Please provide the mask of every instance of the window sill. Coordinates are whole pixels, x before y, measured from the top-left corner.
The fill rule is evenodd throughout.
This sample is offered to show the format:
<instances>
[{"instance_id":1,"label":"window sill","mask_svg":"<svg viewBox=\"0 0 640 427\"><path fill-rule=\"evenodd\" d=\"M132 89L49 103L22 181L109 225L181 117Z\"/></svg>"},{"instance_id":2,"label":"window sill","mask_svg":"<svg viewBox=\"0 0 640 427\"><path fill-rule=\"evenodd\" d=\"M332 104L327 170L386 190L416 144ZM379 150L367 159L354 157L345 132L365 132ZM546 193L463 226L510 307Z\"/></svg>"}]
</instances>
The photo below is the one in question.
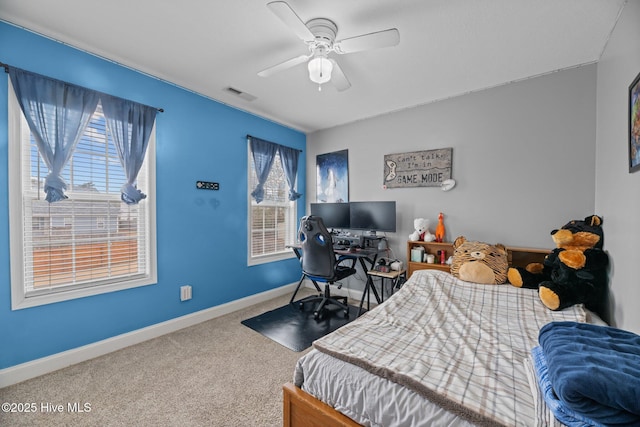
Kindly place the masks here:
<instances>
[{"instance_id":1,"label":"window sill","mask_svg":"<svg viewBox=\"0 0 640 427\"><path fill-rule=\"evenodd\" d=\"M290 250L285 251L287 252L280 252L282 253L260 256L252 257L248 259L248 266L252 266L264 264L279 261L288 259L295 258L295 254Z\"/></svg>"},{"instance_id":2,"label":"window sill","mask_svg":"<svg viewBox=\"0 0 640 427\"><path fill-rule=\"evenodd\" d=\"M93 286L62 290L59 292L54 292L45 294L25 295L16 295L16 292L12 293L12 311L70 300L113 292L142 286L153 285L157 283L157 277L146 276L122 282Z\"/></svg>"}]
</instances>

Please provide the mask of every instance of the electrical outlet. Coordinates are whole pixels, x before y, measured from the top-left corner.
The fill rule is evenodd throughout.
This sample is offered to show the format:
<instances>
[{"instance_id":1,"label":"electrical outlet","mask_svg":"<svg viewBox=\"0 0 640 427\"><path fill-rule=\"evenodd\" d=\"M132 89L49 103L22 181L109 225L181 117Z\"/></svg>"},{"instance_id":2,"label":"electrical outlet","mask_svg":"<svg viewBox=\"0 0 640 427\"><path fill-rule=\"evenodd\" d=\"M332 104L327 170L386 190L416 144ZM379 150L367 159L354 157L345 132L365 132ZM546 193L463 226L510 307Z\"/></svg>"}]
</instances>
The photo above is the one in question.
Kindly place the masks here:
<instances>
[{"instance_id":1,"label":"electrical outlet","mask_svg":"<svg viewBox=\"0 0 640 427\"><path fill-rule=\"evenodd\" d=\"M189 285L185 285L180 287L180 300L183 301L190 300L192 297L192 287Z\"/></svg>"}]
</instances>

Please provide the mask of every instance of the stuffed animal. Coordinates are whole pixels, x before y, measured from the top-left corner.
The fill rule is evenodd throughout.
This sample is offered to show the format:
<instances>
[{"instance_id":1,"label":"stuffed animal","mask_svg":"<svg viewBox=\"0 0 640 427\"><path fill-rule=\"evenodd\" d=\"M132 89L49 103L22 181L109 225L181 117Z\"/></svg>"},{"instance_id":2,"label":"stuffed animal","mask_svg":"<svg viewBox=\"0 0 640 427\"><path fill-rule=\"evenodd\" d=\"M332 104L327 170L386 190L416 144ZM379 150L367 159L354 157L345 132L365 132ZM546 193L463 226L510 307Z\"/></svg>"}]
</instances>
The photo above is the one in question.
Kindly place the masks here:
<instances>
[{"instance_id":1,"label":"stuffed animal","mask_svg":"<svg viewBox=\"0 0 640 427\"><path fill-rule=\"evenodd\" d=\"M586 307L602 316L605 310L608 291L607 271L609 260L607 253L603 251L603 239L602 218L596 215L591 215L582 220L571 220L560 229L551 231L552 239L556 245L555 249L547 255L543 263L532 263L523 268L509 268L508 279L513 286L526 288L537 289L542 303L552 310L561 310L572 305L582 303Z\"/></svg>"},{"instance_id":2,"label":"stuffed animal","mask_svg":"<svg viewBox=\"0 0 640 427\"><path fill-rule=\"evenodd\" d=\"M409 241L423 241L430 242L435 240L435 236L429 232L428 227L429 229L429 220L424 218L415 218L414 221L414 231L409 237Z\"/></svg>"},{"instance_id":3,"label":"stuffed animal","mask_svg":"<svg viewBox=\"0 0 640 427\"><path fill-rule=\"evenodd\" d=\"M451 267L451 274L464 281L487 284L501 284L506 282L508 266L508 256L507 251L504 245L500 244L491 245L483 242L471 241L467 241L464 236L459 236L453 243L454 252Z\"/></svg>"}]
</instances>

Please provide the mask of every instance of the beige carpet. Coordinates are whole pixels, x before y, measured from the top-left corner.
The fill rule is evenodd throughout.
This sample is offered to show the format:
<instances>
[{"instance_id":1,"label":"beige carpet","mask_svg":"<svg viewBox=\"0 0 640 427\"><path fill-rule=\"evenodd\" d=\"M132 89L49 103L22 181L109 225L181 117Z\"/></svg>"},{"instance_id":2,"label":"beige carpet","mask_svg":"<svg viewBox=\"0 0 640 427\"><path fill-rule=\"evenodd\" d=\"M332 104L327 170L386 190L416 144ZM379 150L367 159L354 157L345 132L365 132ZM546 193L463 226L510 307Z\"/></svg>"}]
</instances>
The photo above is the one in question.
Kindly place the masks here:
<instances>
[{"instance_id":1,"label":"beige carpet","mask_svg":"<svg viewBox=\"0 0 640 427\"><path fill-rule=\"evenodd\" d=\"M234 426L282 426L282 384L292 380L296 360L308 351L294 352L241 325L240 321L286 304L291 296L287 295L158 338L15 385L0 389L0 402L36 403L37 413L11 414L0 412L0 426ZM68 404L90 405L90 412L69 413ZM45 413L40 410L48 404L63 405L63 413Z\"/></svg>"}]
</instances>

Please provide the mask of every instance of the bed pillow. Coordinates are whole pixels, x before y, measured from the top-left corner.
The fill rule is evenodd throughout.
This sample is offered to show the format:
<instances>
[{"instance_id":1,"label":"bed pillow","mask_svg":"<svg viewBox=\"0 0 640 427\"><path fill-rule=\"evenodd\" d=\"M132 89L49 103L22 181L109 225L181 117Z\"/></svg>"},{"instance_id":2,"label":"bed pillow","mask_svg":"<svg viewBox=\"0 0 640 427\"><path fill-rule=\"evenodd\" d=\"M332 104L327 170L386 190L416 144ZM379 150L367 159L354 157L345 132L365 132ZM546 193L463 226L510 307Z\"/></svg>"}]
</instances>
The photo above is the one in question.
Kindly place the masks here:
<instances>
[{"instance_id":1,"label":"bed pillow","mask_svg":"<svg viewBox=\"0 0 640 427\"><path fill-rule=\"evenodd\" d=\"M482 242L472 241L467 241L464 236L460 236L453 242L454 253L451 268L451 273L456 277L465 281L486 284L502 284L507 281L508 259L507 251L504 245L498 243L494 245Z\"/></svg>"}]
</instances>

